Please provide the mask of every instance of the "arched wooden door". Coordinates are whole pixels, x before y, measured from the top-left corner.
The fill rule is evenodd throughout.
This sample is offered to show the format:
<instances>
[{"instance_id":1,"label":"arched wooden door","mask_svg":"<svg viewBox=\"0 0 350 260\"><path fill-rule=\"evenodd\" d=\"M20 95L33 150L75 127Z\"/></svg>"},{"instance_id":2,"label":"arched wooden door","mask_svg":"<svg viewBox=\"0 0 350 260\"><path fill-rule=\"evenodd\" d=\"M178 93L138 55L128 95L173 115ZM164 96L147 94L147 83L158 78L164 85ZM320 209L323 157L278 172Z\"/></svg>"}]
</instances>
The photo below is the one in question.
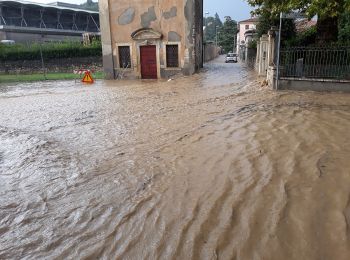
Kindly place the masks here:
<instances>
[{"instance_id":1,"label":"arched wooden door","mask_svg":"<svg viewBox=\"0 0 350 260\"><path fill-rule=\"evenodd\" d=\"M157 79L157 63L156 46L154 45L150 45L148 46L140 46L140 51L141 73L142 79Z\"/></svg>"}]
</instances>

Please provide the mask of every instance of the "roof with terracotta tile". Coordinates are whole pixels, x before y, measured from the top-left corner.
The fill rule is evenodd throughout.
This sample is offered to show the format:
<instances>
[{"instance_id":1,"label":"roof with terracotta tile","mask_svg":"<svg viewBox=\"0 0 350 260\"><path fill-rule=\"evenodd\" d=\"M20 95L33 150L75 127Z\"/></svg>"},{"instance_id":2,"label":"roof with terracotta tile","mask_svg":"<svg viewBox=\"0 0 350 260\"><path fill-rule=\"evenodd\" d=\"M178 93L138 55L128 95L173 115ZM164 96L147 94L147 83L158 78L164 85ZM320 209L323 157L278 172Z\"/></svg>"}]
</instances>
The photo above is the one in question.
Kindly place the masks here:
<instances>
[{"instance_id":1,"label":"roof with terracotta tile","mask_svg":"<svg viewBox=\"0 0 350 260\"><path fill-rule=\"evenodd\" d=\"M259 22L259 17L252 17L252 18L244 20L239 22L240 24L251 23L255 23L255 24Z\"/></svg>"}]
</instances>

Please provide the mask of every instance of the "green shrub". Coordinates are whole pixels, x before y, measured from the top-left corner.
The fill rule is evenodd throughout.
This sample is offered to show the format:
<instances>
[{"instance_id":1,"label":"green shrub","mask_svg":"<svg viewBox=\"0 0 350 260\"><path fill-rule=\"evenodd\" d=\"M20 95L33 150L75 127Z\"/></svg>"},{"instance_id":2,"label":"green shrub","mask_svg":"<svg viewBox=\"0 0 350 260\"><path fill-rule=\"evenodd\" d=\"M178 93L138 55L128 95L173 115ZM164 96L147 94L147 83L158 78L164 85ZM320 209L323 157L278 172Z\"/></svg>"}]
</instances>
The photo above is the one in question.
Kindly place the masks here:
<instances>
[{"instance_id":1,"label":"green shrub","mask_svg":"<svg viewBox=\"0 0 350 260\"><path fill-rule=\"evenodd\" d=\"M248 48L255 49L257 49L257 41L258 40L254 39L248 43Z\"/></svg>"},{"instance_id":2,"label":"green shrub","mask_svg":"<svg viewBox=\"0 0 350 260\"><path fill-rule=\"evenodd\" d=\"M43 57L46 61L47 59L66 58L87 57L96 56L101 56L102 54L101 43L98 41L94 41L91 45L85 46L78 42L47 43L43 43L40 47L40 43L35 43L30 45L18 44L12 45L8 45L0 44L0 60L3 61L30 60L41 60L40 49L42 50Z\"/></svg>"},{"instance_id":3,"label":"green shrub","mask_svg":"<svg viewBox=\"0 0 350 260\"><path fill-rule=\"evenodd\" d=\"M307 46L314 45L316 42L317 31L317 27L316 26L312 26L303 32L296 35L297 36L293 38L287 41L286 41L285 45L288 46Z\"/></svg>"},{"instance_id":4,"label":"green shrub","mask_svg":"<svg viewBox=\"0 0 350 260\"><path fill-rule=\"evenodd\" d=\"M344 14L340 17L339 22L339 42L342 44L346 45L350 45L350 15L348 12L344 12Z\"/></svg>"}]
</instances>

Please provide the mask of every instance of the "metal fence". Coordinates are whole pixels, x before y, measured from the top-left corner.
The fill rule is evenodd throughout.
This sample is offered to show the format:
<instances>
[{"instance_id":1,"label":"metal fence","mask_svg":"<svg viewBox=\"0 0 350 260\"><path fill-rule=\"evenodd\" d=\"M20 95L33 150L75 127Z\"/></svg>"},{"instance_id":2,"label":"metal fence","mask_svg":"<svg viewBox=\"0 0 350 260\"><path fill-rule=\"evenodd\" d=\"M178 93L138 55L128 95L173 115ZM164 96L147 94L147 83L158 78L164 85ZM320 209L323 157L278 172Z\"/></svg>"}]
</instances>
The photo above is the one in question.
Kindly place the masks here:
<instances>
[{"instance_id":1,"label":"metal fence","mask_svg":"<svg viewBox=\"0 0 350 260\"><path fill-rule=\"evenodd\" d=\"M33 44L12 45L10 46L0 45L0 83L17 82L24 81L51 80L79 79L83 76L79 74L79 72L90 70L95 78L102 78L104 77L102 65L102 56L90 51L91 52L86 51L85 47L80 50L81 54L77 55L73 53L75 49L70 50L71 55L67 55L65 43L54 43L54 46L49 45L45 47L45 42L42 49L40 44L33 45ZM36 47L39 51L34 51ZM10 53L5 56L6 52Z\"/></svg>"},{"instance_id":2,"label":"metal fence","mask_svg":"<svg viewBox=\"0 0 350 260\"><path fill-rule=\"evenodd\" d=\"M287 49L281 49L280 56L280 76L290 78L301 78L339 80L350 80L350 46L344 46L342 47L296 47Z\"/></svg>"}]
</instances>

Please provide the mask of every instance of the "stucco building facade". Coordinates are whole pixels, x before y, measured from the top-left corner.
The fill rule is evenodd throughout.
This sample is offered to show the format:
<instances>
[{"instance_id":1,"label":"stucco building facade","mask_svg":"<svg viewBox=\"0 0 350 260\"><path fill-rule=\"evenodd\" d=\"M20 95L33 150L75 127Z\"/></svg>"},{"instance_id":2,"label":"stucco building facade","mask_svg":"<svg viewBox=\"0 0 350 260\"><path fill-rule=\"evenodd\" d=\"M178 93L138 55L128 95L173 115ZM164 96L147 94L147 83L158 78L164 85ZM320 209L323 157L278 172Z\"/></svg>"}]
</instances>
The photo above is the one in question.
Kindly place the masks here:
<instances>
[{"instance_id":1,"label":"stucco building facade","mask_svg":"<svg viewBox=\"0 0 350 260\"><path fill-rule=\"evenodd\" d=\"M202 40L203 30L202 23L203 25L203 0L99 0L100 13L101 37L102 41L104 66L106 77L110 79L117 78L121 75L126 78L141 78L145 79L162 78L168 78L175 74L181 73L187 75L192 74L203 65L203 44Z\"/></svg>"},{"instance_id":2,"label":"stucco building facade","mask_svg":"<svg viewBox=\"0 0 350 260\"><path fill-rule=\"evenodd\" d=\"M239 53L240 49L242 46L246 46L248 42L250 42L253 38L254 34L256 30L256 27L259 21L259 19L258 17L254 17L246 20L240 21L238 24L237 43L237 53Z\"/></svg>"}]
</instances>

